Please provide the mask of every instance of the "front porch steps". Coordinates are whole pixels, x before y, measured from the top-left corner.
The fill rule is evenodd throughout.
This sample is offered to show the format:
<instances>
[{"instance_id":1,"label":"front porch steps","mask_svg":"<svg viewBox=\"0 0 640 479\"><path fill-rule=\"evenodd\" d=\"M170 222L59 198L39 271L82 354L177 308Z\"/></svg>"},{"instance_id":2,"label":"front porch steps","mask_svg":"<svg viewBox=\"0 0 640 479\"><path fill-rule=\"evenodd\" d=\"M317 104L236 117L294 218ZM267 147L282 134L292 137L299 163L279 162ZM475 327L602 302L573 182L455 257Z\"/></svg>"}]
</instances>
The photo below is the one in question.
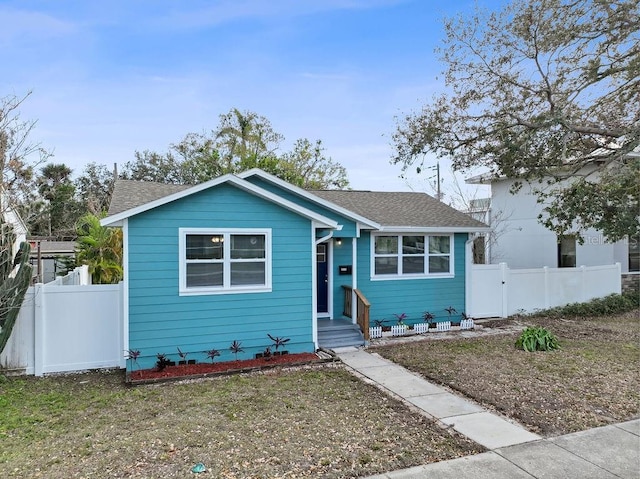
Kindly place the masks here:
<instances>
[{"instance_id":1,"label":"front porch steps","mask_svg":"<svg viewBox=\"0 0 640 479\"><path fill-rule=\"evenodd\" d=\"M332 320L324 319L318 319L318 338L319 346L326 349L330 349L353 346L357 347L365 345L364 337L357 324L353 324L349 319L336 319Z\"/></svg>"}]
</instances>

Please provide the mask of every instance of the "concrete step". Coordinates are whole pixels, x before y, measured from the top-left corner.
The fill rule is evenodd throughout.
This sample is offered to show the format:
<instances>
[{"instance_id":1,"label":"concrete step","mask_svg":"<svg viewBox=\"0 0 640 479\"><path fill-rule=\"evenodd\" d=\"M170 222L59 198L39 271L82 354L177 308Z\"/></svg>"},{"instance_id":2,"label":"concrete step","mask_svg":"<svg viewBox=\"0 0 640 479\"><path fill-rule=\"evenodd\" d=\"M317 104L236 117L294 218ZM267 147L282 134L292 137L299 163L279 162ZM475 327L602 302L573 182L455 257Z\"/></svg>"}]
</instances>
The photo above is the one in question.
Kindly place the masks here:
<instances>
[{"instance_id":1,"label":"concrete step","mask_svg":"<svg viewBox=\"0 0 640 479\"><path fill-rule=\"evenodd\" d=\"M331 349L339 347L356 346L360 346L364 345L364 337L356 325L356 328L333 329L318 332L318 342L321 347Z\"/></svg>"},{"instance_id":2,"label":"concrete step","mask_svg":"<svg viewBox=\"0 0 640 479\"><path fill-rule=\"evenodd\" d=\"M359 326L348 321L336 320L323 320L318 322L318 332L329 331L333 331L354 330L359 331Z\"/></svg>"}]
</instances>

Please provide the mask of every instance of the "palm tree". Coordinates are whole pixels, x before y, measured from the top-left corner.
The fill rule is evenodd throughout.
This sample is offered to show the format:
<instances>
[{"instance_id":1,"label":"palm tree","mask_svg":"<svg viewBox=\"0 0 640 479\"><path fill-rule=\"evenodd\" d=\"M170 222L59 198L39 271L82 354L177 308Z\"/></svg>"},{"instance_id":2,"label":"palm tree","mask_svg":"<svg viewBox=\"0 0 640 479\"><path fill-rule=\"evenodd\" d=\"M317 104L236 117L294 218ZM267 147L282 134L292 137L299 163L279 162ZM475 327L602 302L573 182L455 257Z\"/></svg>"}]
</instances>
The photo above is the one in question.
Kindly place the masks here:
<instances>
[{"instance_id":1,"label":"palm tree","mask_svg":"<svg viewBox=\"0 0 640 479\"><path fill-rule=\"evenodd\" d=\"M121 280L123 275L122 262L122 231L118 228L110 228L102 226L98 217L89 213L80 219L77 226L78 239L77 256L78 264L87 264L94 284L115 284Z\"/></svg>"}]
</instances>

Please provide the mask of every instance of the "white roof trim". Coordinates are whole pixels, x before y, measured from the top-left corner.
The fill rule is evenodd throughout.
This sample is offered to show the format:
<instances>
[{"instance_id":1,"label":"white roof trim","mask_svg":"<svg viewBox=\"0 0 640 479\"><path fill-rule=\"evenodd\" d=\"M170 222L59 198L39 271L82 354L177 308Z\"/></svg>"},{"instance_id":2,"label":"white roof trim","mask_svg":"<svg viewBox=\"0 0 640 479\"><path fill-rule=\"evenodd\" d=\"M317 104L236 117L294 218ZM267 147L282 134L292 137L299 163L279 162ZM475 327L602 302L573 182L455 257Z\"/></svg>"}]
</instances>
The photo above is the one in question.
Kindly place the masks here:
<instances>
[{"instance_id":1,"label":"white roof trim","mask_svg":"<svg viewBox=\"0 0 640 479\"><path fill-rule=\"evenodd\" d=\"M101 225L106 226L110 226L121 225L122 220L202 191L219 185L225 183L231 184L243 190L274 203L311 220L327 228L334 229L338 227L338 222L293 203L236 176L231 174L227 174L209 181L144 204L139 206L105 218L100 221Z\"/></svg>"},{"instance_id":2,"label":"white roof trim","mask_svg":"<svg viewBox=\"0 0 640 479\"><path fill-rule=\"evenodd\" d=\"M413 226L409 227L405 226L384 226L378 231L382 232L405 233L464 233L487 232L492 231L490 226L483 227L417 227Z\"/></svg>"},{"instance_id":3,"label":"white roof trim","mask_svg":"<svg viewBox=\"0 0 640 479\"><path fill-rule=\"evenodd\" d=\"M381 225L371 220L329 201L324 199L305 190L289 183L281 179L258 168L254 168L238 174L239 177L245 179L252 176L257 176L282 188L288 190L297 195L335 212L358 223L361 223L373 229L380 229Z\"/></svg>"},{"instance_id":4,"label":"white roof trim","mask_svg":"<svg viewBox=\"0 0 640 479\"><path fill-rule=\"evenodd\" d=\"M504 176L497 176L492 173L484 173L468 178L464 180L466 184L490 184L494 181L507 178Z\"/></svg>"}]
</instances>

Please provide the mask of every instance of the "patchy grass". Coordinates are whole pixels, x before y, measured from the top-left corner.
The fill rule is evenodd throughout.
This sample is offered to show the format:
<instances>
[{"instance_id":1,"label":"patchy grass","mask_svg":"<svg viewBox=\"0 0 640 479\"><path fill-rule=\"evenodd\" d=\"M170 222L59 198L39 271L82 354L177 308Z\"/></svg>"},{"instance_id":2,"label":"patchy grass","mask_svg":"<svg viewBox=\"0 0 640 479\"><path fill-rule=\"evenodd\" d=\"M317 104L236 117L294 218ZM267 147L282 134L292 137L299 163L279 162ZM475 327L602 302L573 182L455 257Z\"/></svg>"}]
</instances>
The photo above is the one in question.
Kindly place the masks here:
<instances>
[{"instance_id":1,"label":"patchy grass","mask_svg":"<svg viewBox=\"0 0 640 479\"><path fill-rule=\"evenodd\" d=\"M147 478L191 478L190 468L202 461L209 471L207 477L230 478L267 477L358 477L480 452L481 448L465 438L443 429L339 368L324 366L168 384L127 388L121 372L97 373L39 378L3 378L0 387L0 477L91 478L124 477Z\"/></svg>"},{"instance_id":2,"label":"patchy grass","mask_svg":"<svg viewBox=\"0 0 640 479\"><path fill-rule=\"evenodd\" d=\"M518 321L524 325L545 327L558 337L561 349L549 352L526 352L513 347L518 334L477 338L436 341L424 341L386 346L374 349L380 354L438 383L446 385L477 401L488 408L496 410L517 420L534 432L547 436L564 434L637 417L640 411L640 328L639 311L635 310L620 315L566 319L555 317L530 317L491 322L492 327L507 327Z\"/></svg>"}]
</instances>

